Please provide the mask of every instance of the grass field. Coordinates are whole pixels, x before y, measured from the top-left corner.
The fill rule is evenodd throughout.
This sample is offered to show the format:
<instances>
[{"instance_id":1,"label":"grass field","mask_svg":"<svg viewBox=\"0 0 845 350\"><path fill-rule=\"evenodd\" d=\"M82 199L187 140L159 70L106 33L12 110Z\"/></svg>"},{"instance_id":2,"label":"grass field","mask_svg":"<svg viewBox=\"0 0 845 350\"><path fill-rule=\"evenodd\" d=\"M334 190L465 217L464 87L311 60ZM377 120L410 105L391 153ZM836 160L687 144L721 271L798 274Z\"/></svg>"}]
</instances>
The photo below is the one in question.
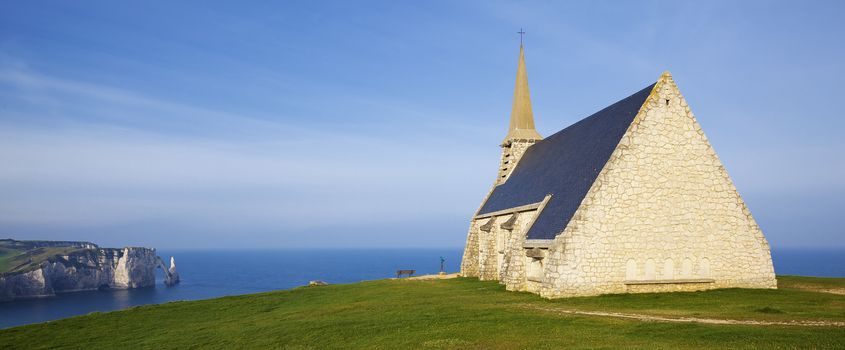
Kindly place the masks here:
<instances>
[{"instance_id":1,"label":"grass field","mask_svg":"<svg viewBox=\"0 0 845 350\"><path fill-rule=\"evenodd\" d=\"M751 290L733 289L691 293L637 294L546 300L532 294L508 292L495 282L483 282L468 278L429 281L383 280L344 285L331 285L199 301L181 302L138 307L118 312L98 313L35 325L24 326L0 331L0 349L28 348L257 348L312 349L338 348L393 349L398 348L453 349L659 348L845 348L845 296L816 290L842 288L844 280L782 276L780 290ZM562 314L554 310L606 311L677 317L774 321L822 321L832 323L825 326L788 325L728 325L691 322L658 322L614 317Z\"/></svg>"},{"instance_id":2,"label":"grass field","mask_svg":"<svg viewBox=\"0 0 845 350\"><path fill-rule=\"evenodd\" d=\"M6 272L10 264L11 266L11 261L19 252L16 250L0 247L0 273Z\"/></svg>"}]
</instances>

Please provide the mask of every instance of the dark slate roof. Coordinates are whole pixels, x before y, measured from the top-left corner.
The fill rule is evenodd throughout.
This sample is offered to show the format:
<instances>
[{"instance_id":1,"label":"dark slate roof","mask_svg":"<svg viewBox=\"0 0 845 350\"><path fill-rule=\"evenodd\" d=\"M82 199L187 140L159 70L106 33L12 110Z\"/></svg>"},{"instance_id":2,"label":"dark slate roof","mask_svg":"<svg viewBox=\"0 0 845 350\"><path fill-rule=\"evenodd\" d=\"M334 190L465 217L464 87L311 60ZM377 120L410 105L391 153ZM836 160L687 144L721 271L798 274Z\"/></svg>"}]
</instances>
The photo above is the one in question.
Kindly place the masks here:
<instances>
[{"instance_id":1,"label":"dark slate roof","mask_svg":"<svg viewBox=\"0 0 845 350\"><path fill-rule=\"evenodd\" d=\"M553 195L528 232L527 239L552 239L566 227L585 196L653 88L653 84L636 93L611 105L592 115L536 143L527 150L506 182L496 187L482 207L478 214L484 214L539 202L548 194Z\"/></svg>"}]
</instances>

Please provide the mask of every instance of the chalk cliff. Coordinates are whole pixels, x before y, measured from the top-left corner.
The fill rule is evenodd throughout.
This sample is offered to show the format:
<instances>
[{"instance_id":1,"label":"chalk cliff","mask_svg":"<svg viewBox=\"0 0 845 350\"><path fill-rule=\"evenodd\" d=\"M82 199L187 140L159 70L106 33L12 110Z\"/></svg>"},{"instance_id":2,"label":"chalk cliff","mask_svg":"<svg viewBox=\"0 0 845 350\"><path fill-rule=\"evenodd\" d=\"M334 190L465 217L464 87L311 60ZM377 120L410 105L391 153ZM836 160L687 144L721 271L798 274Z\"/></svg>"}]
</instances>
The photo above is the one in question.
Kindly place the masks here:
<instances>
[{"instance_id":1,"label":"chalk cliff","mask_svg":"<svg viewBox=\"0 0 845 350\"><path fill-rule=\"evenodd\" d=\"M78 249L47 257L41 262L29 260L30 267L0 274L0 301L22 298L51 296L57 293L103 289L123 289L153 286L155 282L155 267L161 268L165 275L165 284L169 286L178 283L179 277L175 269L175 261L171 257L171 269L166 268L162 260L153 248L127 247L122 249L110 248L101 248L89 243Z\"/></svg>"}]
</instances>

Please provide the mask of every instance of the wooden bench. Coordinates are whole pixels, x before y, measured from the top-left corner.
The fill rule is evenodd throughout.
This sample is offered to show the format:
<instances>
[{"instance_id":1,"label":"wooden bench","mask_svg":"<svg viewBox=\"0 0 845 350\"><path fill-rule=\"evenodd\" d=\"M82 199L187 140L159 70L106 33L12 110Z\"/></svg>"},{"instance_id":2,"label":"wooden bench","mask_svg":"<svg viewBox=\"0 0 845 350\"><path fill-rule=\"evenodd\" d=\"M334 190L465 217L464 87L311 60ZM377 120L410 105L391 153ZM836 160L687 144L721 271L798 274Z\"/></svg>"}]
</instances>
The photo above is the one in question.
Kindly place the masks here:
<instances>
[{"instance_id":1,"label":"wooden bench","mask_svg":"<svg viewBox=\"0 0 845 350\"><path fill-rule=\"evenodd\" d=\"M397 270L396 275L397 273L397 278L401 278L402 275L406 275L409 277L410 277L417 271L413 270Z\"/></svg>"}]
</instances>

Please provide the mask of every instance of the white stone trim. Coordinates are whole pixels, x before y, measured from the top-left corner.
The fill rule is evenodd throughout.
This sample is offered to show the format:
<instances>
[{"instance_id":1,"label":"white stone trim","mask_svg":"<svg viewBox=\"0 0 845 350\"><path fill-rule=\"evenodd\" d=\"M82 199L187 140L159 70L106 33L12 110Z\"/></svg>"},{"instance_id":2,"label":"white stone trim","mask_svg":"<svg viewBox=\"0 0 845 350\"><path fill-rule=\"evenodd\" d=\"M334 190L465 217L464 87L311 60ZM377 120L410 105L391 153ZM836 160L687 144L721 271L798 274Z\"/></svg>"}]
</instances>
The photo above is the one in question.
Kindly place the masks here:
<instances>
[{"instance_id":1,"label":"white stone trim","mask_svg":"<svg viewBox=\"0 0 845 350\"><path fill-rule=\"evenodd\" d=\"M547 248L551 247L554 241L554 239L535 239L531 240L525 240L523 244L523 248Z\"/></svg>"},{"instance_id":2,"label":"white stone trim","mask_svg":"<svg viewBox=\"0 0 845 350\"><path fill-rule=\"evenodd\" d=\"M637 285L660 284L680 284L703 283L715 283L715 279L672 279L670 280L629 280L623 281L624 284L629 285Z\"/></svg>"},{"instance_id":3,"label":"white stone trim","mask_svg":"<svg viewBox=\"0 0 845 350\"><path fill-rule=\"evenodd\" d=\"M484 214L477 215L472 219L482 219L495 216L506 215L512 214L517 212L521 212L533 210L539 208L546 200L545 198L544 201L526 205L511 208L497 211Z\"/></svg>"}]
</instances>

